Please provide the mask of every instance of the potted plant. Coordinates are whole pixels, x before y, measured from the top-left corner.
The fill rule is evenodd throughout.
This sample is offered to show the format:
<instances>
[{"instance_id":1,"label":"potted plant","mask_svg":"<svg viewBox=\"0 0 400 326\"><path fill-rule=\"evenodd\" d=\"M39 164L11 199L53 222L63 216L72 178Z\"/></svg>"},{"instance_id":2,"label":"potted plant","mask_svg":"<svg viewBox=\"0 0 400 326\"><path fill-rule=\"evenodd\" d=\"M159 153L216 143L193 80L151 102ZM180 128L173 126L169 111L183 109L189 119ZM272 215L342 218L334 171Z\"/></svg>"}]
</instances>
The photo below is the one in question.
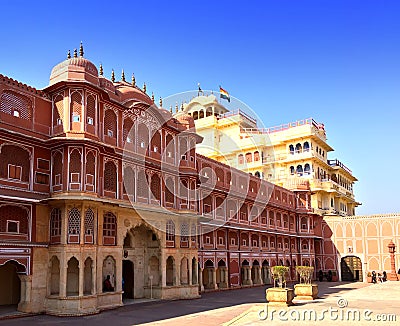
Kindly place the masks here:
<instances>
[{"instance_id":1,"label":"potted plant","mask_svg":"<svg viewBox=\"0 0 400 326\"><path fill-rule=\"evenodd\" d=\"M286 285L286 279L289 271L289 267L283 266L273 266L272 269L272 275L274 282L274 287L266 290L266 298L268 303L272 303L278 305L284 305L288 306L293 304L292 301L294 297L294 293L293 289L287 288Z\"/></svg>"},{"instance_id":2,"label":"potted plant","mask_svg":"<svg viewBox=\"0 0 400 326\"><path fill-rule=\"evenodd\" d=\"M297 300L312 300L317 298L318 294L318 285L313 283L312 282L312 278L314 267L310 266L296 266L296 271L300 277L300 283L294 286L294 291Z\"/></svg>"},{"instance_id":3,"label":"potted plant","mask_svg":"<svg viewBox=\"0 0 400 326\"><path fill-rule=\"evenodd\" d=\"M371 272L368 272L367 275L367 281L368 283L372 283L372 276Z\"/></svg>"}]
</instances>

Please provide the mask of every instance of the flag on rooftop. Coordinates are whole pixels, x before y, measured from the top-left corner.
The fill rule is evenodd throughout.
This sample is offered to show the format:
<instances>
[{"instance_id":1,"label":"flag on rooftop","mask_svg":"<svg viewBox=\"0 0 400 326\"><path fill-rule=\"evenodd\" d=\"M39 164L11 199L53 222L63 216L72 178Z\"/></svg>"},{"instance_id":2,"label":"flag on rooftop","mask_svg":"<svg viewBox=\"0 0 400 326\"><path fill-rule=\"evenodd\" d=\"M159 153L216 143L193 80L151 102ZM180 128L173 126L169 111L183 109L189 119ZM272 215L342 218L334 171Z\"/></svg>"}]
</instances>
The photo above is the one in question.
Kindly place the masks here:
<instances>
[{"instance_id":1,"label":"flag on rooftop","mask_svg":"<svg viewBox=\"0 0 400 326\"><path fill-rule=\"evenodd\" d=\"M228 92L220 86L219 85L220 93L220 98L226 99L229 103L230 101L230 96Z\"/></svg>"}]
</instances>

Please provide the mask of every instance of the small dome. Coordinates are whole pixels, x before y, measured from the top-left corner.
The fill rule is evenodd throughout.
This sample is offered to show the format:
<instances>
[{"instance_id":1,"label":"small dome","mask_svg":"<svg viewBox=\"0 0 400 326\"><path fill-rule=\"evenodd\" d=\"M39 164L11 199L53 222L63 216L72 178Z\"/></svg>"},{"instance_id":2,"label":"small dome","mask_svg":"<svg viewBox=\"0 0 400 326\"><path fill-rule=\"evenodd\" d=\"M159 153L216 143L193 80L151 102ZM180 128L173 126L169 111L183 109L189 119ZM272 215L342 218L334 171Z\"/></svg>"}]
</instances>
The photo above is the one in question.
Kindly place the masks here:
<instances>
[{"instance_id":1,"label":"small dome","mask_svg":"<svg viewBox=\"0 0 400 326\"><path fill-rule=\"evenodd\" d=\"M79 80L87 81L93 84L98 85L98 71L95 65L91 62L85 58L81 57L73 57L62 62L58 64L52 69L50 77L50 85L54 84L61 81L81 81Z\"/></svg>"}]
</instances>

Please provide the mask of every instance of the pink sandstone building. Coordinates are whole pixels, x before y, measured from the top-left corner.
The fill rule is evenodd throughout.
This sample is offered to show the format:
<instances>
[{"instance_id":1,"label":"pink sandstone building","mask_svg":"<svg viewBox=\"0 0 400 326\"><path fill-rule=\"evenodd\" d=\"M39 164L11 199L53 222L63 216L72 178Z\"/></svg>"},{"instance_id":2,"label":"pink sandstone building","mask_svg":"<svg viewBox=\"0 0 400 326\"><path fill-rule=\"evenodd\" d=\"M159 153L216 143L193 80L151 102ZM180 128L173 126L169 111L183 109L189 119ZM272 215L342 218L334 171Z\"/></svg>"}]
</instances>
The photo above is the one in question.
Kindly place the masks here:
<instances>
[{"instance_id":1,"label":"pink sandstone building","mask_svg":"<svg viewBox=\"0 0 400 326\"><path fill-rule=\"evenodd\" d=\"M132 81L108 79L83 54L82 45L80 51L54 67L51 73L49 86L41 91L0 74L0 276L3 281L0 297L0 304L18 304L19 311L66 315L88 314L123 305L123 298L196 298L202 291L272 283L270 267L276 265L290 266L290 279L296 280L295 265L312 265L317 270L332 270L340 276L340 255L357 254L363 262L361 275L371 267L386 267L384 258L374 258L380 251L366 251L361 243L367 230L379 248L383 248L389 231L385 223L377 222L353 224L333 219L324 221L310 206L311 193L308 189L291 191L196 153L195 145L203 140L196 132L192 116L182 115L177 119L159 105Z\"/></svg>"}]
</instances>

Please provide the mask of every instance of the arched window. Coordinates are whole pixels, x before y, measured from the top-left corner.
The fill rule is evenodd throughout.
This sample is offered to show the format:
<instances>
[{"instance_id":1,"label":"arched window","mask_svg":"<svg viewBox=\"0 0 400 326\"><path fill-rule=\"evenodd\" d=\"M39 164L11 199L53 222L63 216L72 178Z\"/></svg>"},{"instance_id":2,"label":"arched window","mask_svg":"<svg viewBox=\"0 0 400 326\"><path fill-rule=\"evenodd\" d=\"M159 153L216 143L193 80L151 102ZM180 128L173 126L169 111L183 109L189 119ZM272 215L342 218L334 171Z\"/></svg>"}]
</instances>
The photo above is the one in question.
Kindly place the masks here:
<instances>
[{"instance_id":1,"label":"arched window","mask_svg":"<svg viewBox=\"0 0 400 326\"><path fill-rule=\"evenodd\" d=\"M52 183L53 187L53 191L60 190L61 190L62 180L63 164L62 155L61 153L57 151L53 156L53 167L52 172L53 170Z\"/></svg>"},{"instance_id":2,"label":"arched window","mask_svg":"<svg viewBox=\"0 0 400 326\"><path fill-rule=\"evenodd\" d=\"M148 192L149 190L148 177L144 170L142 169L141 168L138 172L138 178L136 188L138 197L140 197L139 199L146 201L148 200Z\"/></svg>"},{"instance_id":3,"label":"arched window","mask_svg":"<svg viewBox=\"0 0 400 326\"><path fill-rule=\"evenodd\" d=\"M166 182L165 183L165 196L166 206L168 207L172 207L174 203L174 193L175 191L174 182L172 178L167 178Z\"/></svg>"},{"instance_id":4,"label":"arched window","mask_svg":"<svg viewBox=\"0 0 400 326\"><path fill-rule=\"evenodd\" d=\"M240 165L244 164L244 158L243 154L239 154L238 157L238 164Z\"/></svg>"},{"instance_id":5,"label":"arched window","mask_svg":"<svg viewBox=\"0 0 400 326\"><path fill-rule=\"evenodd\" d=\"M70 181L69 179L70 185L70 190L80 190L80 178L82 159L80 151L77 149L75 149L70 152L69 163Z\"/></svg>"},{"instance_id":6,"label":"arched window","mask_svg":"<svg viewBox=\"0 0 400 326\"><path fill-rule=\"evenodd\" d=\"M81 220L80 212L77 208L73 208L69 211L68 222L68 243L79 243L80 228Z\"/></svg>"},{"instance_id":7,"label":"arched window","mask_svg":"<svg viewBox=\"0 0 400 326\"><path fill-rule=\"evenodd\" d=\"M123 175L123 188L124 194L128 195L131 201L134 200L135 188L135 175L133 169L129 166L128 166L124 168Z\"/></svg>"},{"instance_id":8,"label":"arched window","mask_svg":"<svg viewBox=\"0 0 400 326\"><path fill-rule=\"evenodd\" d=\"M138 148L138 152L145 154L147 150L149 143L149 131L147 127L144 123L139 123L137 127Z\"/></svg>"},{"instance_id":9,"label":"arched window","mask_svg":"<svg viewBox=\"0 0 400 326\"><path fill-rule=\"evenodd\" d=\"M255 151L254 154L254 161L259 161L260 159L259 151Z\"/></svg>"},{"instance_id":10,"label":"arched window","mask_svg":"<svg viewBox=\"0 0 400 326\"><path fill-rule=\"evenodd\" d=\"M175 225L173 221L172 220L168 220L166 224L166 238L167 244L166 242L167 247L174 247L175 245Z\"/></svg>"},{"instance_id":11,"label":"arched window","mask_svg":"<svg viewBox=\"0 0 400 326\"><path fill-rule=\"evenodd\" d=\"M85 243L93 243L94 241L94 213L90 208L86 210L85 215L85 221L84 225L85 231Z\"/></svg>"},{"instance_id":12,"label":"arched window","mask_svg":"<svg viewBox=\"0 0 400 326\"><path fill-rule=\"evenodd\" d=\"M308 152L310 149L310 147L309 142L305 141L307 142L304 142L303 147L304 152Z\"/></svg>"},{"instance_id":13,"label":"arched window","mask_svg":"<svg viewBox=\"0 0 400 326\"><path fill-rule=\"evenodd\" d=\"M50 221L50 242L53 243L60 243L61 239L61 210L58 208L53 208L51 212Z\"/></svg>"},{"instance_id":14,"label":"arched window","mask_svg":"<svg viewBox=\"0 0 400 326\"><path fill-rule=\"evenodd\" d=\"M53 126L57 126L62 125L63 121L64 114L63 103L63 97L62 95L58 95L54 98L53 103Z\"/></svg>"},{"instance_id":15,"label":"arched window","mask_svg":"<svg viewBox=\"0 0 400 326\"><path fill-rule=\"evenodd\" d=\"M95 179L96 161L95 156L92 152L88 152L86 155L86 182L86 190L89 191L95 191Z\"/></svg>"},{"instance_id":16,"label":"arched window","mask_svg":"<svg viewBox=\"0 0 400 326\"><path fill-rule=\"evenodd\" d=\"M303 174L303 169L302 165L298 165L296 169L296 173L300 176L304 175Z\"/></svg>"},{"instance_id":17,"label":"arched window","mask_svg":"<svg viewBox=\"0 0 400 326\"><path fill-rule=\"evenodd\" d=\"M159 176L157 174L153 174L151 178L151 184L150 189L151 187L151 192L156 200L158 201L158 204L160 204L161 198L161 185Z\"/></svg>"},{"instance_id":18,"label":"arched window","mask_svg":"<svg viewBox=\"0 0 400 326\"><path fill-rule=\"evenodd\" d=\"M106 212L103 217L103 244L106 245L116 245L116 237L117 225L116 216L110 212Z\"/></svg>"},{"instance_id":19,"label":"arched window","mask_svg":"<svg viewBox=\"0 0 400 326\"><path fill-rule=\"evenodd\" d=\"M168 161L169 160L174 159L175 155L175 142L173 137L171 134L167 134L166 139L166 144L165 155Z\"/></svg>"},{"instance_id":20,"label":"arched window","mask_svg":"<svg viewBox=\"0 0 400 326\"><path fill-rule=\"evenodd\" d=\"M112 197L116 197L117 191L117 171L114 162L110 161L109 161L105 163L104 174L104 190L109 193L105 193Z\"/></svg>"},{"instance_id":21,"label":"arched window","mask_svg":"<svg viewBox=\"0 0 400 326\"><path fill-rule=\"evenodd\" d=\"M290 174L293 175L295 174L295 170L294 166L290 166Z\"/></svg>"},{"instance_id":22,"label":"arched window","mask_svg":"<svg viewBox=\"0 0 400 326\"><path fill-rule=\"evenodd\" d=\"M290 154L294 154L295 150L294 152L294 146L293 145L289 145L289 150Z\"/></svg>"},{"instance_id":23,"label":"arched window","mask_svg":"<svg viewBox=\"0 0 400 326\"><path fill-rule=\"evenodd\" d=\"M87 118L87 122L86 120L87 125L95 126L96 124L96 100L94 96L93 95L89 95L87 98L86 112Z\"/></svg>"},{"instance_id":24,"label":"arched window","mask_svg":"<svg viewBox=\"0 0 400 326\"><path fill-rule=\"evenodd\" d=\"M301 153L302 151L302 145L299 143L296 144L295 152L297 153Z\"/></svg>"},{"instance_id":25,"label":"arched window","mask_svg":"<svg viewBox=\"0 0 400 326\"><path fill-rule=\"evenodd\" d=\"M246 163L249 163L253 161L252 153L246 153L245 157L246 155Z\"/></svg>"},{"instance_id":26,"label":"arched window","mask_svg":"<svg viewBox=\"0 0 400 326\"><path fill-rule=\"evenodd\" d=\"M130 118L126 118L124 121L123 126L123 142L129 144L133 144L134 140L134 129L133 127L134 125L131 119Z\"/></svg>"},{"instance_id":27,"label":"arched window","mask_svg":"<svg viewBox=\"0 0 400 326\"><path fill-rule=\"evenodd\" d=\"M151 152L160 154L161 152L161 133L158 131L154 131L153 136L152 134L151 145Z\"/></svg>"},{"instance_id":28,"label":"arched window","mask_svg":"<svg viewBox=\"0 0 400 326\"><path fill-rule=\"evenodd\" d=\"M310 164L306 163L304 167L304 174L306 175L310 175L311 171L310 172L311 168L310 170Z\"/></svg>"},{"instance_id":29,"label":"arched window","mask_svg":"<svg viewBox=\"0 0 400 326\"><path fill-rule=\"evenodd\" d=\"M187 137L181 137L180 139L179 137L180 150L180 154L181 160L188 160L187 155L188 155L187 150L188 152L188 141Z\"/></svg>"},{"instance_id":30,"label":"arched window","mask_svg":"<svg viewBox=\"0 0 400 326\"><path fill-rule=\"evenodd\" d=\"M117 122L116 115L113 110L109 109L108 108L105 112L104 119L104 135L105 135L111 138L117 138Z\"/></svg>"},{"instance_id":31,"label":"arched window","mask_svg":"<svg viewBox=\"0 0 400 326\"><path fill-rule=\"evenodd\" d=\"M75 128L74 127L74 123L80 123L81 121L82 107L82 96L79 92L75 91L71 96L71 104L70 108L71 116L71 129L79 129L79 127Z\"/></svg>"}]
</instances>

